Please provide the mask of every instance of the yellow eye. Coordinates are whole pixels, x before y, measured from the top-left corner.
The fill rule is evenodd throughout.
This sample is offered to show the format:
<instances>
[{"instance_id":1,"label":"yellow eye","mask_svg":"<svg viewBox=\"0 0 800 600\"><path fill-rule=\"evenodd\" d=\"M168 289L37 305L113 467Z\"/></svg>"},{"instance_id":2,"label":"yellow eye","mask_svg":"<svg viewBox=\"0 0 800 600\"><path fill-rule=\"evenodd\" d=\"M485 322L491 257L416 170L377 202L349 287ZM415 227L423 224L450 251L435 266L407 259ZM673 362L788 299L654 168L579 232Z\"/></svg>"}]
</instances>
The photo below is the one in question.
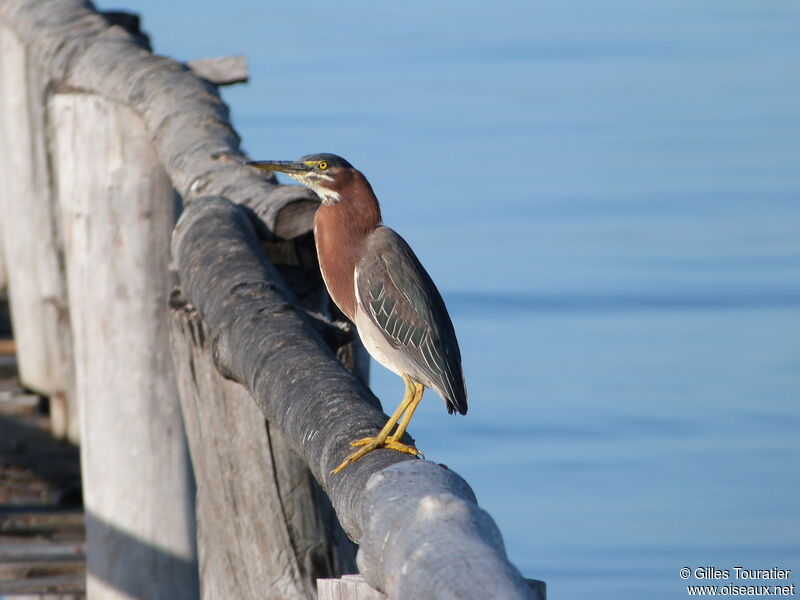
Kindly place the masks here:
<instances>
[{"instance_id":1,"label":"yellow eye","mask_svg":"<svg viewBox=\"0 0 800 600\"><path fill-rule=\"evenodd\" d=\"M326 170L328 167L328 163L325 161L320 161L318 164L318 168L321 170Z\"/></svg>"}]
</instances>

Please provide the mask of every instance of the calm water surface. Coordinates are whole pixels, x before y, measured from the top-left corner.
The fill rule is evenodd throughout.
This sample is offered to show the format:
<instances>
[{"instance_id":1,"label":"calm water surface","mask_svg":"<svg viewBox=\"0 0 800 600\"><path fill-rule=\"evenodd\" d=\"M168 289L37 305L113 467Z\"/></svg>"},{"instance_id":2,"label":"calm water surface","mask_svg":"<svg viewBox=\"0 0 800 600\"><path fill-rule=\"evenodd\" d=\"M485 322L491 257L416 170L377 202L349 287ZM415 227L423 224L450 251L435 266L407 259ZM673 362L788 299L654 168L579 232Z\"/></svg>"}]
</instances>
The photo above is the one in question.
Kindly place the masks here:
<instances>
[{"instance_id":1,"label":"calm water surface","mask_svg":"<svg viewBox=\"0 0 800 600\"><path fill-rule=\"evenodd\" d=\"M125 7L141 12L157 51L183 60L229 53L247 53L253 81L224 91L247 150L258 159L289 159L320 150L342 154L367 174L383 204L384 218L410 241L443 291L461 340L471 404L468 418L449 418L431 393L411 427L425 455L464 474L503 531L510 557L527 576L547 580L551 598L686 598L680 567L779 567L800 572L800 62L800 4L793 0L689 0L546 3L501 0L489 3L407 1L402 3L346 2L289 3L125 0ZM390 410L403 394L400 379L376 366L372 385Z\"/></svg>"}]
</instances>

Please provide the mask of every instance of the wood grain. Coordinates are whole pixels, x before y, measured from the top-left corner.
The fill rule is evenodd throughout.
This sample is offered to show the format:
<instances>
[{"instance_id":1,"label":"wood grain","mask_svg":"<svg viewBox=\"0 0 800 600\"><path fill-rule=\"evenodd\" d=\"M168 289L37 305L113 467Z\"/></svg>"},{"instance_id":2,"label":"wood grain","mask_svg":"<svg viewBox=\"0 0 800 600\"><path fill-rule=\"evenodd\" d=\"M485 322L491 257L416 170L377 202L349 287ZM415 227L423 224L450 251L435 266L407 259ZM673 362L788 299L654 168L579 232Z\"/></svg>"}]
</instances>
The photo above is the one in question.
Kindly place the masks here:
<instances>
[{"instance_id":1,"label":"wood grain","mask_svg":"<svg viewBox=\"0 0 800 600\"><path fill-rule=\"evenodd\" d=\"M242 55L236 55L232 56L222 56L188 61L187 66L199 77L219 86L229 85L237 83L247 82L249 77L246 57Z\"/></svg>"}]
</instances>

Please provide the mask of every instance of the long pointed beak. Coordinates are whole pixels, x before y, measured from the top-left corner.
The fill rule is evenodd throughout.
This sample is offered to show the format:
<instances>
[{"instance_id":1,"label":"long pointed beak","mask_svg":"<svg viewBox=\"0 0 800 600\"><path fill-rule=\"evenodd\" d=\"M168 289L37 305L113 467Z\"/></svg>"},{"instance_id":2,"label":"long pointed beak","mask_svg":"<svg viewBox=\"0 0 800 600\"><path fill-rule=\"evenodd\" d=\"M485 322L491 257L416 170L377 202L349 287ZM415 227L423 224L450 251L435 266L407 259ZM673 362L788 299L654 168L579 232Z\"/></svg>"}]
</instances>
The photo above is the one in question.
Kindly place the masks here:
<instances>
[{"instance_id":1,"label":"long pointed beak","mask_svg":"<svg viewBox=\"0 0 800 600\"><path fill-rule=\"evenodd\" d=\"M253 161L251 162L244 162L245 165L260 169L280 172L292 174L304 174L314 169L302 162L296 161Z\"/></svg>"}]
</instances>

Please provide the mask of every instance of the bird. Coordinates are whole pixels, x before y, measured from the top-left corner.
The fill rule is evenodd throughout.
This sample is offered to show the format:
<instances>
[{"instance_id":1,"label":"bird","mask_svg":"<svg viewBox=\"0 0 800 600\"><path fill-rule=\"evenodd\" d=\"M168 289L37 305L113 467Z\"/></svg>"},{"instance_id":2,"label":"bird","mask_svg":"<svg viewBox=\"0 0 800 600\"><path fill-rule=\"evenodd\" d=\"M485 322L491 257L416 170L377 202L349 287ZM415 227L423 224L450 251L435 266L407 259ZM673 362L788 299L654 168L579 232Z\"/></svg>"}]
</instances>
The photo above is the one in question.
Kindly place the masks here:
<instances>
[{"instance_id":1,"label":"bird","mask_svg":"<svg viewBox=\"0 0 800 600\"><path fill-rule=\"evenodd\" d=\"M442 398L448 413L467 414L467 396L460 351L453 324L441 295L433 281L409 245L398 233L383 224L379 202L367 178L344 158L330 153L309 154L295 161L251 161L243 164L259 169L285 173L317 194L321 203L314 216L314 237L321 274L330 297L355 326L365 348L377 362L402 377L405 383L405 394L400 404L377 435L353 441L350 445L356 449L331 473L337 473L375 449L386 448L420 457L422 453L413 446L400 442L427 387L435 390Z\"/></svg>"}]
</instances>

